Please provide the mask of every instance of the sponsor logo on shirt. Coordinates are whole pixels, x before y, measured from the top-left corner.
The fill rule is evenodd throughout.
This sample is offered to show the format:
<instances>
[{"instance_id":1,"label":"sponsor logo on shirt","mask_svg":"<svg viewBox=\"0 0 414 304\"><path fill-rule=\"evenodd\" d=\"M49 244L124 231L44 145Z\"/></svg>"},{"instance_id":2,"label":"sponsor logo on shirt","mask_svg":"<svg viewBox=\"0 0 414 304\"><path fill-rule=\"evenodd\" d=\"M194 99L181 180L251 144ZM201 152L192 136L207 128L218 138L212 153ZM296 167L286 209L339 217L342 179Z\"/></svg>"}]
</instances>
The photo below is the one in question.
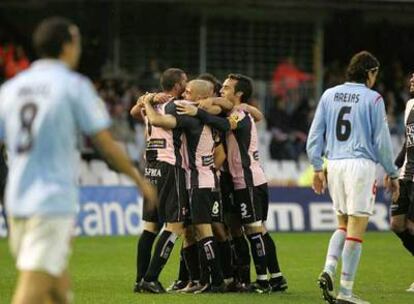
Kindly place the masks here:
<instances>
[{"instance_id":1,"label":"sponsor logo on shirt","mask_svg":"<svg viewBox=\"0 0 414 304\"><path fill-rule=\"evenodd\" d=\"M214 160L214 159L213 155L210 155L206 156L202 156L202 166L211 166L213 164Z\"/></svg>"},{"instance_id":2,"label":"sponsor logo on shirt","mask_svg":"<svg viewBox=\"0 0 414 304\"><path fill-rule=\"evenodd\" d=\"M166 147L166 139L160 138L161 139L154 138L156 139L151 139L147 141L147 149L165 149Z\"/></svg>"},{"instance_id":3,"label":"sponsor logo on shirt","mask_svg":"<svg viewBox=\"0 0 414 304\"><path fill-rule=\"evenodd\" d=\"M161 171L160 169L150 168L145 168L145 176L148 177L161 177L162 175L161 176Z\"/></svg>"},{"instance_id":4,"label":"sponsor logo on shirt","mask_svg":"<svg viewBox=\"0 0 414 304\"><path fill-rule=\"evenodd\" d=\"M254 151L253 154L253 159L257 161L259 160L259 152L258 151Z\"/></svg>"},{"instance_id":5,"label":"sponsor logo on shirt","mask_svg":"<svg viewBox=\"0 0 414 304\"><path fill-rule=\"evenodd\" d=\"M414 145L414 123L410 123L412 124L407 124L406 129L406 147L413 147Z\"/></svg>"}]
</instances>

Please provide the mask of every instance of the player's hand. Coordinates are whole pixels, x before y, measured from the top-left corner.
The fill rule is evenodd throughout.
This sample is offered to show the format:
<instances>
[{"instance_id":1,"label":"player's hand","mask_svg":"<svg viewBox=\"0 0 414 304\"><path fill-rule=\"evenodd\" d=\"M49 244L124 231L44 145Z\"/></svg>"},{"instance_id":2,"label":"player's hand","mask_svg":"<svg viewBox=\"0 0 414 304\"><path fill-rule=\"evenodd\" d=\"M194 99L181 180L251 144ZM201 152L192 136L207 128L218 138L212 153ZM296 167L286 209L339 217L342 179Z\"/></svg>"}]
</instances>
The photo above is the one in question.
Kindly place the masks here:
<instances>
[{"instance_id":1,"label":"player's hand","mask_svg":"<svg viewBox=\"0 0 414 304\"><path fill-rule=\"evenodd\" d=\"M140 107L144 107L144 99L147 94L144 94L139 97L138 98L136 102L136 105Z\"/></svg>"},{"instance_id":2,"label":"player's hand","mask_svg":"<svg viewBox=\"0 0 414 304\"><path fill-rule=\"evenodd\" d=\"M391 180L389 176L386 174L385 173L383 180L384 187L388 190L388 189L390 185Z\"/></svg>"},{"instance_id":3,"label":"player's hand","mask_svg":"<svg viewBox=\"0 0 414 304\"><path fill-rule=\"evenodd\" d=\"M396 201L398 200L400 193L400 189L398 179L395 178L395 179L388 178L388 180L387 184L385 184L387 189L392 195L391 194L392 203L398 202Z\"/></svg>"},{"instance_id":4,"label":"player's hand","mask_svg":"<svg viewBox=\"0 0 414 304\"><path fill-rule=\"evenodd\" d=\"M191 104L185 103L177 103L177 114L182 115L196 116L198 111L198 108L195 106Z\"/></svg>"},{"instance_id":5,"label":"player's hand","mask_svg":"<svg viewBox=\"0 0 414 304\"><path fill-rule=\"evenodd\" d=\"M316 194L323 194L325 191L327 183L326 181L326 177L324 171L316 171L314 172L312 188Z\"/></svg>"},{"instance_id":6,"label":"player's hand","mask_svg":"<svg viewBox=\"0 0 414 304\"><path fill-rule=\"evenodd\" d=\"M233 110L237 110L242 111L249 112L249 105L246 103L242 103L238 105L235 105L233 108Z\"/></svg>"},{"instance_id":7,"label":"player's hand","mask_svg":"<svg viewBox=\"0 0 414 304\"><path fill-rule=\"evenodd\" d=\"M157 207L158 203L158 198L157 191L154 185L152 185L149 181L145 180L140 186L139 184L139 188L143 196L147 201L148 203L146 207L148 211L153 210Z\"/></svg>"},{"instance_id":8,"label":"player's hand","mask_svg":"<svg viewBox=\"0 0 414 304\"><path fill-rule=\"evenodd\" d=\"M230 124L230 128L231 130L235 130L237 128L238 122L237 117L233 116L231 116L227 118Z\"/></svg>"},{"instance_id":9,"label":"player's hand","mask_svg":"<svg viewBox=\"0 0 414 304\"><path fill-rule=\"evenodd\" d=\"M202 99L204 100L199 100L199 101L195 103L200 108L206 110L212 107L213 105L213 100L211 99Z\"/></svg>"},{"instance_id":10,"label":"player's hand","mask_svg":"<svg viewBox=\"0 0 414 304\"><path fill-rule=\"evenodd\" d=\"M154 95L153 99L153 103L160 104L168 102L173 96L165 93L158 93Z\"/></svg>"},{"instance_id":11,"label":"player's hand","mask_svg":"<svg viewBox=\"0 0 414 304\"><path fill-rule=\"evenodd\" d=\"M155 95L154 93L147 93L140 97L142 97L142 103L145 104L151 104Z\"/></svg>"}]
</instances>

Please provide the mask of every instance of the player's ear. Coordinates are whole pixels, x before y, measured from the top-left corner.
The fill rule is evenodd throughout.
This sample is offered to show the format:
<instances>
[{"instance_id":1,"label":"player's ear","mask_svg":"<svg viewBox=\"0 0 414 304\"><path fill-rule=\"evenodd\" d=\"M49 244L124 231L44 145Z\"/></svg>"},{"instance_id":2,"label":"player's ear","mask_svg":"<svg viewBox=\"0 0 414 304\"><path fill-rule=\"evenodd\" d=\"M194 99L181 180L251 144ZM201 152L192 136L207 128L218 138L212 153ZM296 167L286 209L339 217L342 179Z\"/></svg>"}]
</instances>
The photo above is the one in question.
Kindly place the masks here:
<instances>
[{"instance_id":1,"label":"player's ear","mask_svg":"<svg viewBox=\"0 0 414 304\"><path fill-rule=\"evenodd\" d=\"M180 89L180 84L179 83L175 83L173 89L179 91Z\"/></svg>"},{"instance_id":2,"label":"player's ear","mask_svg":"<svg viewBox=\"0 0 414 304\"><path fill-rule=\"evenodd\" d=\"M243 94L243 92L239 91L237 92L236 92L235 96L239 98L241 98Z\"/></svg>"}]
</instances>

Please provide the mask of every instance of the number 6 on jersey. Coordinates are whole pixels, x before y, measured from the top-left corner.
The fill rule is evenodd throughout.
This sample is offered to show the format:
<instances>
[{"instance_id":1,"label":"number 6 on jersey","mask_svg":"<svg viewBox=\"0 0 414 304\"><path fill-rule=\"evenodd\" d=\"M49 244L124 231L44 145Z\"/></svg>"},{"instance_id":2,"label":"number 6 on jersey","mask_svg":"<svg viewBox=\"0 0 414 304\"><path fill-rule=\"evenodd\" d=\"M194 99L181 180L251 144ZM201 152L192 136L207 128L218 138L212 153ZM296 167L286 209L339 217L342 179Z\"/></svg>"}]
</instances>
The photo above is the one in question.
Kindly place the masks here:
<instances>
[{"instance_id":1,"label":"number 6 on jersey","mask_svg":"<svg viewBox=\"0 0 414 304\"><path fill-rule=\"evenodd\" d=\"M351 123L348 119L344 119L345 114L349 114L351 111L352 107L348 106L343 106L340 110L337 121L336 126L336 136L339 141L345 141L349 138L351 131Z\"/></svg>"}]
</instances>

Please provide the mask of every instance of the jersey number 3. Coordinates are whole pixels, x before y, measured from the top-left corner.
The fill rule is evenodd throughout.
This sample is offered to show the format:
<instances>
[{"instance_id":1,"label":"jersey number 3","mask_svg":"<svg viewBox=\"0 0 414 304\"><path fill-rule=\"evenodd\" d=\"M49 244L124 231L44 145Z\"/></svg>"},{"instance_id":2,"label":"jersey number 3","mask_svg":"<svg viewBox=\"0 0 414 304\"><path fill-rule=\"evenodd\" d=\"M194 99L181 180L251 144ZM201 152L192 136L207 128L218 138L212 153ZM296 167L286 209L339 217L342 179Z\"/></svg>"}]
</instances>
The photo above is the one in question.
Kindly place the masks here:
<instances>
[{"instance_id":1,"label":"jersey number 3","mask_svg":"<svg viewBox=\"0 0 414 304\"><path fill-rule=\"evenodd\" d=\"M345 114L349 114L350 113L352 108L349 106L343 106L340 110L337 120L336 127L336 136L339 141L345 141L349 138L351 131L351 123L348 119L344 119Z\"/></svg>"},{"instance_id":2,"label":"jersey number 3","mask_svg":"<svg viewBox=\"0 0 414 304\"><path fill-rule=\"evenodd\" d=\"M32 102L28 102L22 106L20 112L20 116L21 128L19 132L17 150L18 153L24 153L30 150L33 145L33 141L32 126L38 111L37 105Z\"/></svg>"}]
</instances>

